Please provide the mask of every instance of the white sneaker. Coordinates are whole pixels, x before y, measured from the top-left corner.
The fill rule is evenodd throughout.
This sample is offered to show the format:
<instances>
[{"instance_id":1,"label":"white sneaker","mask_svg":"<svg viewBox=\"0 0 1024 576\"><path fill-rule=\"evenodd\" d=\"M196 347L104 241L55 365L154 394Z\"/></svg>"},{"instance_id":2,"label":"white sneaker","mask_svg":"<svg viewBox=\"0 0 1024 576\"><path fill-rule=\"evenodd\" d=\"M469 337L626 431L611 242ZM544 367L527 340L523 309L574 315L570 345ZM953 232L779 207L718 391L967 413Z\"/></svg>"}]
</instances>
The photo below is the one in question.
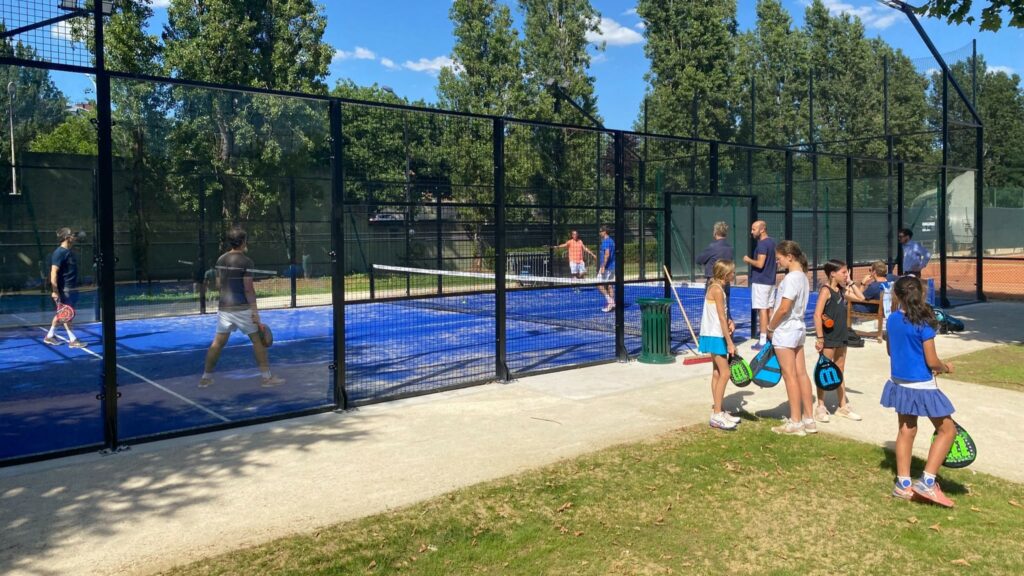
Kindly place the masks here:
<instances>
[{"instance_id":1,"label":"white sneaker","mask_svg":"<svg viewBox=\"0 0 1024 576\"><path fill-rule=\"evenodd\" d=\"M713 428L730 431L736 429L737 424L726 419L725 413L712 414L708 424Z\"/></svg>"},{"instance_id":2,"label":"white sneaker","mask_svg":"<svg viewBox=\"0 0 1024 576\"><path fill-rule=\"evenodd\" d=\"M772 431L778 434L798 436L806 436L803 424L799 422L794 422L787 418L786 417L781 425L771 428Z\"/></svg>"},{"instance_id":3,"label":"white sneaker","mask_svg":"<svg viewBox=\"0 0 1024 576\"><path fill-rule=\"evenodd\" d=\"M814 419L818 422L826 423L830 421L830 414L827 408L824 404L817 404L814 410Z\"/></svg>"},{"instance_id":4,"label":"white sneaker","mask_svg":"<svg viewBox=\"0 0 1024 576\"><path fill-rule=\"evenodd\" d=\"M722 414L725 419L735 424L739 424L742 420L741 418L723 410Z\"/></svg>"},{"instance_id":5,"label":"white sneaker","mask_svg":"<svg viewBox=\"0 0 1024 576\"><path fill-rule=\"evenodd\" d=\"M614 307L611 305L609 304L602 308L602 312L610 312Z\"/></svg>"},{"instance_id":6,"label":"white sneaker","mask_svg":"<svg viewBox=\"0 0 1024 576\"><path fill-rule=\"evenodd\" d=\"M817 433L816 423L813 418L804 418L801 423L805 432L808 434L812 434Z\"/></svg>"},{"instance_id":7,"label":"white sneaker","mask_svg":"<svg viewBox=\"0 0 1024 576\"><path fill-rule=\"evenodd\" d=\"M862 417L851 409L849 405L847 405L838 409L835 414L849 419L855 421L861 421Z\"/></svg>"}]
</instances>

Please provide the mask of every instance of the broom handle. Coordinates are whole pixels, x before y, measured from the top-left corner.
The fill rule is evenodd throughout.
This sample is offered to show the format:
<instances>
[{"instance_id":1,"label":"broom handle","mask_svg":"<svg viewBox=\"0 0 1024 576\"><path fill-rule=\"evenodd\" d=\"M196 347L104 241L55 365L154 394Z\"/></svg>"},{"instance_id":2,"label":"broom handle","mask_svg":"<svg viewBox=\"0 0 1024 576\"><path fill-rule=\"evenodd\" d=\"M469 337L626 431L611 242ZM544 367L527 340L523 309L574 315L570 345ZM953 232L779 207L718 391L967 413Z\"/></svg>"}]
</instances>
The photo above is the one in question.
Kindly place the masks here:
<instances>
[{"instance_id":1,"label":"broom handle","mask_svg":"<svg viewBox=\"0 0 1024 576\"><path fill-rule=\"evenodd\" d=\"M674 285L674 282L668 270L667 266L663 265L664 272L670 284L670 286L681 311L694 343L698 342L696 335L689 320L679 296Z\"/></svg>"}]
</instances>

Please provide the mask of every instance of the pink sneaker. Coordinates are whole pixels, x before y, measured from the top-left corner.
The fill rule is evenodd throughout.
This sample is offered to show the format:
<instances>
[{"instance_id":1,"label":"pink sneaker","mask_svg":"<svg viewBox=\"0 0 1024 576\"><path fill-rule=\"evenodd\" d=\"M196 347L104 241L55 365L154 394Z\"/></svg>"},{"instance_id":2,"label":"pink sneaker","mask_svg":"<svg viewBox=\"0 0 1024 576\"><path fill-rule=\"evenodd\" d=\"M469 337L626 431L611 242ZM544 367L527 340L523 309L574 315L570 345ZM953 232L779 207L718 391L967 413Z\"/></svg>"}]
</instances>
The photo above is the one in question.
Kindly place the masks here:
<instances>
[{"instance_id":1,"label":"pink sneaker","mask_svg":"<svg viewBox=\"0 0 1024 576\"><path fill-rule=\"evenodd\" d=\"M894 486L892 493L892 497L897 498L908 501L913 498L914 492L910 486L905 487L901 486L898 481Z\"/></svg>"},{"instance_id":2,"label":"pink sneaker","mask_svg":"<svg viewBox=\"0 0 1024 576\"><path fill-rule=\"evenodd\" d=\"M928 486L924 481L919 479L913 483L912 490L915 496L919 499L939 505L944 507L951 508L955 505L953 501L944 495L940 488L938 483L934 481Z\"/></svg>"}]
</instances>

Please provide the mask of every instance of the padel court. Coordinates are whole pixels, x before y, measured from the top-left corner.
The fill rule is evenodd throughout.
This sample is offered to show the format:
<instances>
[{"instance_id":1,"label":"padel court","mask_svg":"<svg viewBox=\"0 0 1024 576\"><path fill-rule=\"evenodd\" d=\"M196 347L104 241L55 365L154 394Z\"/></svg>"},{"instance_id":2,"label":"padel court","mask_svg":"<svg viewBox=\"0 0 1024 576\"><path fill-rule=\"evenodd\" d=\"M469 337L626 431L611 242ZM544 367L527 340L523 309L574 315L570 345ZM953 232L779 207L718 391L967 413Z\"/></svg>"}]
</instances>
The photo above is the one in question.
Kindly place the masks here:
<instances>
[{"instance_id":1,"label":"padel court","mask_svg":"<svg viewBox=\"0 0 1024 576\"><path fill-rule=\"evenodd\" d=\"M119 320L117 333L118 433L133 439L330 406L333 402L330 367L333 347L331 306L262 311L262 320L274 328L275 342L270 351L271 370L287 382L274 388L262 388L248 338L234 332L216 368L214 384L204 389L197 386L205 355L216 326L217 314ZM484 293L347 304L345 308L346 391L350 404L361 404L493 380L496 372L494 293ZM2 411L0 419L0 459L103 443L101 403L97 396L102 389L102 335L99 323L76 323L75 331L90 347L79 349L43 344L44 329L37 325L4 330L4 353L0 368L4 376ZM602 312L603 300L593 285L507 291L506 345L508 369L513 376L615 359L615 313ZM639 298L664 297L663 283L625 284L625 344L630 355L639 353L641 346ZM733 287L731 300L739 340L749 336L749 288ZM694 327L698 332L703 285L677 287ZM678 353L690 347L690 335L673 299L671 314L671 344Z\"/></svg>"}]
</instances>

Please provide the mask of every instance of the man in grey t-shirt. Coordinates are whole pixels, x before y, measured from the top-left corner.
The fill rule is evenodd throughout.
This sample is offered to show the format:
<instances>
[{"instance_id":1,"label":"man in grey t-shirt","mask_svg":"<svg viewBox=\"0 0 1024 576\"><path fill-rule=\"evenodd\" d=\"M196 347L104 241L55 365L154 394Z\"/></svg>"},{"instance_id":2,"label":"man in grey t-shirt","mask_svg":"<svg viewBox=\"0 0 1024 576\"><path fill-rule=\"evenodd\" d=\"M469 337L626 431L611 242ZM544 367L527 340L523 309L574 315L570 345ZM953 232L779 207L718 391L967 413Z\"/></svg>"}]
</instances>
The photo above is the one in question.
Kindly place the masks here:
<instances>
[{"instance_id":1,"label":"man in grey t-shirt","mask_svg":"<svg viewBox=\"0 0 1024 576\"><path fill-rule=\"evenodd\" d=\"M271 387L284 383L284 380L271 374L269 367L268 353L259 336L260 320L253 280L253 261L246 255L247 247L247 234L242 228L234 227L228 232L227 239L230 249L217 260L216 266L219 289L218 323L214 339L206 355L204 370L198 386L204 388L214 383L212 373L227 342L232 331L238 330L247 335L252 343L254 355L261 373L263 387Z\"/></svg>"}]
</instances>

